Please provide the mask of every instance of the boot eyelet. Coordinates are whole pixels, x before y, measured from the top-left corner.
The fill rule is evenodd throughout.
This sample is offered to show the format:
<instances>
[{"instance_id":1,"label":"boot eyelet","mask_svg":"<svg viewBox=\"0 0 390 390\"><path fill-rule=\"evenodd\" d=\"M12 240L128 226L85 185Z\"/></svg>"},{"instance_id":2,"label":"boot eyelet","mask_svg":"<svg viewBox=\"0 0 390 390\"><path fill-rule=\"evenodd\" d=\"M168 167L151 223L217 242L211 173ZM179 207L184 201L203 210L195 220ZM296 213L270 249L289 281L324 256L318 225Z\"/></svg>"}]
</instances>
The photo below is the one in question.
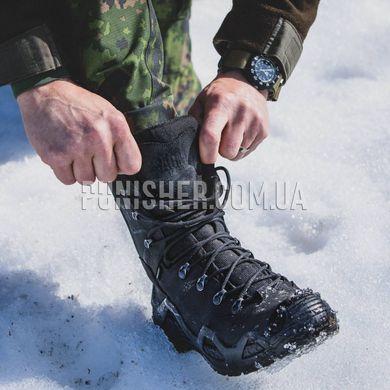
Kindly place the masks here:
<instances>
[{"instance_id":1,"label":"boot eyelet","mask_svg":"<svg viewBox=\"0 0 390 390\"><path fill-rule=\"evenodd\" d=\"M242 303L244 299L242 298L237 299L233 304L232 307L232 314L237 314L240 310L241 312L242 307Z\"/></svg>"},{"instance_id":2,"label":"boot eyelet","mask_svg":"<svg viewBox=\"0 0 390 390\"><path fill-rule=\"evenodd\" d=\"M132 211L134 212L131 212L131 216L133 220L138 220L138 213L136 211Z\"/></svg>"},{"instance_id":3,"label":"boot eyelet","mask_svg":"<svg viewBox=\"0 0 390 390\"><path fill-rule=\"evenodd\" d=\"M184 280L186 278L188 271L189 273L190 268L190 264L187 262L179 268L178 275L180 279Z\"/></svg>"},{"instance_id":4,"label":"boot eyelet","mask_svg":"<svg viewBox=\"0 0 390 390\"><path fill-rule=\"evenodd\" d=\"M213 298L213 304L216 305L220 305L223 299L225 294L227 291L224 289L215 294Z\"/></svg>"},{"instance_id":5,"label":"boot eyelet","mask_svg":"<svg viewBox=\"0 0 390 390\"><path fill-rule=\"evenodd\" d=\"M152 239L145 239L144 242L144 247L147 249L149 249L153 241Z\"/></svg>"},{"instance_id":6,"label":"boot eyelet","mask_svg":"<svg viewBox=\"0 0 390 390\"><path fill-rule=\"evenodd\" d=\"M202 291L204 290L205 285L207 281L207 276L208 275L204 274L197 280L196 287L197 291L201 292Z\"/></svg>"}]
</instances>

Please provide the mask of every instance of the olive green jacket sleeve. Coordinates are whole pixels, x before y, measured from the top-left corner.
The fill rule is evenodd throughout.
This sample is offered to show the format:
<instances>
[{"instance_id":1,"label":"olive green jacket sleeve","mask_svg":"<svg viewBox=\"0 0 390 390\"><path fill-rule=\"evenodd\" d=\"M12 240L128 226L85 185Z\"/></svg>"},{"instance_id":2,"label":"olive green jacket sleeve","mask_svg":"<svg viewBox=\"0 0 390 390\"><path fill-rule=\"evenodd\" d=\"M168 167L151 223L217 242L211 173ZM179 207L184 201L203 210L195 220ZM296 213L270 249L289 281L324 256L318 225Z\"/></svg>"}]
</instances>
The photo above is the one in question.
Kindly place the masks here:
<instances>
[{"instance_id":1,"label":"olive green jacket sleeve","mask_svg":"<svg viewBox=\"0 0 390 390\"><path fill-rule=\"evenodd\" d=\"M71 64L62 54L61 45L67 42L66 37L71 26L65 26L61 21L61 6L64 10L67 3L50 0L21 0L13 2L9 0L3 4L0 16L0 85L11 83L16 94L33 87L57 78L66 77L66 66ZM232 9L226 17L214 40L215 47L222 56L230 49L241 49L256 53L263 53L273 56L278 60L287 79L296 65L302 50L302 43L309 29L315 18L319 0L234 0Z\"/></svg>"},{"instance_id":2,"label":"olive green jacket sleeve","mask_svg":"<svg viewBox=\"0 0 390 390\"><path fill-rule=\"evenodd\" d=\"M263 54L271 56L277 59L287 81L301 55L303 42L316 17L319 0L233 0L233 7L226 17L214 39L214 44L218 52L223 56L231 49L240 49L256 54Z\"/></svg>"}]
</instances>

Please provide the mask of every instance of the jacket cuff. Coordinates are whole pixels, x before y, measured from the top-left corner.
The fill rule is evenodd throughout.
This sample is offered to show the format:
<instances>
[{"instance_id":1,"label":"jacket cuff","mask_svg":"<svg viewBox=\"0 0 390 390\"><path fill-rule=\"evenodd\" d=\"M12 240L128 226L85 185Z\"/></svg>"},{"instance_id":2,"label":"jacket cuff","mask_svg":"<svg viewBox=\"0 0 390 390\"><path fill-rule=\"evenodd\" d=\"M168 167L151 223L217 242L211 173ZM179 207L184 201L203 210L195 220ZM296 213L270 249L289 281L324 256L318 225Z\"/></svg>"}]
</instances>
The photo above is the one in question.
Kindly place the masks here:
<instances>
[{"instance_id":1,"label":"jacket cuff","mask_svg":"<svg viewBox=\"0 0 390 390\"><path fill-rule=\"evenodd\" d=\"M12 91L16 99L20 94L26 91L30 90L37 87L45 85L57 80L62 79L69 79L70 77L68 71L64 68L60 68L55 70L50 71L19 81L11 84Z\"/></svg>"},{"instance_id":2,"label":"jacket cuff","mask_svg":"<svg viewBox=\"0 0 390 390\"><path fill-rule=\"evenodd\" d=\"M254 54L263 54L274 58L278 63L282 71L284 80L287 81L294 69L301 55L303 48L303 41L300 35L292 23L284 18L264 13L256 18L256 23L250 23L244 20L248 17L240 14L230 13L226 18L220 29L216 35L213 42L217 50L223 57L229 50L236 49L247 51ZM233 29L231 26L241 26Z\"/></svg>"},{"instance_id":3,"label":"jacket cuff","mask_svg":"<svg viewBox=\"0 0 390 390\"><path fill-rule=\"evenodd\" d=\"M62 67L62 62L49 29L44 25L33 28L10 40L0 44L0 85L12 83L45 73Z\"/></svg>"}]
</instances>

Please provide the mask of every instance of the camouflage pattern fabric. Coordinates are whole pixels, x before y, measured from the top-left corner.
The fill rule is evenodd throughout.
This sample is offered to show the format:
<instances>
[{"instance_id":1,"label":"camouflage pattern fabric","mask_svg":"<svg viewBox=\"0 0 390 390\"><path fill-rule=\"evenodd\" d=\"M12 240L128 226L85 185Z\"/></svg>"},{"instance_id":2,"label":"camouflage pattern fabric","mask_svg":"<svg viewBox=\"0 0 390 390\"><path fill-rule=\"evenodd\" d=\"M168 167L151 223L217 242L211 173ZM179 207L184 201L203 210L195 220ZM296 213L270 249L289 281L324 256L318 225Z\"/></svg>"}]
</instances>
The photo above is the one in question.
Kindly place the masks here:
<instances>
[{"instance_id":1,"label":"camouflage pattern fabric","mask_svg":"<svg viewBox=\"0 0 390 390\"><path fill-rule=\"evenodd\" d=\"M192 66L190 56L191 44L188 30L190 14L191 0L116 0L99 0L99 10L96 10L96 0L70 0L72 19L80 21L76 25L81 31L79 62L80 69L77 73L82 75L80 84L104 97L125 114L133 129L140 129L163 123L178 114L184 114L201 88Z\"/></svg>"},{"instance_id":2,"label":"camouflage pattern fabric","mask_svg":"<svg viewBox=\"0 0 390 390\"><path fill-rule=\"evenodd\" d=\"M189 28L189 22L191 14L191 6L192 0L153 0L153 3L159 24L163 41L164 55L164 71L163 80L170 86L173 93L175 107L179 115L185 115L193 102L201 90L201 84L194 70L191 58L191 42Z\"/></svg>"}]
</instances>

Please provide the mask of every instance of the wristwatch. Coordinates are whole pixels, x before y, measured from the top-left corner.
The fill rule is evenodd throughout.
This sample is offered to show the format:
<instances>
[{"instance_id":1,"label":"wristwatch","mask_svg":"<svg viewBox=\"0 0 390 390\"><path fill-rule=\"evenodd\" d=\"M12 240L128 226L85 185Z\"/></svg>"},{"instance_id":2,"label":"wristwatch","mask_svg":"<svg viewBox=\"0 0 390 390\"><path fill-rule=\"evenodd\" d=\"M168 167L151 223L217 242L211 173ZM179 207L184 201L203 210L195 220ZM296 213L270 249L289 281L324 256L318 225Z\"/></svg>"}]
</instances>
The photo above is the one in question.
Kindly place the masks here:
<instances>
[{"instance_id":1,"label":"wristwatch","mask_svg":"<svg viewBox=\"0 0 390 390\"><path fill-rule=\"evenodd\" d=\"M277 101L284 82L284 77L278 65L274 59L261 54L259 55L254 54L240 50L229 50L221 59L218 66L220 72L232 70L240 70L251 84L258 90L269 90L269 95L268 100Z\"/></svg>"}]
</instances>

